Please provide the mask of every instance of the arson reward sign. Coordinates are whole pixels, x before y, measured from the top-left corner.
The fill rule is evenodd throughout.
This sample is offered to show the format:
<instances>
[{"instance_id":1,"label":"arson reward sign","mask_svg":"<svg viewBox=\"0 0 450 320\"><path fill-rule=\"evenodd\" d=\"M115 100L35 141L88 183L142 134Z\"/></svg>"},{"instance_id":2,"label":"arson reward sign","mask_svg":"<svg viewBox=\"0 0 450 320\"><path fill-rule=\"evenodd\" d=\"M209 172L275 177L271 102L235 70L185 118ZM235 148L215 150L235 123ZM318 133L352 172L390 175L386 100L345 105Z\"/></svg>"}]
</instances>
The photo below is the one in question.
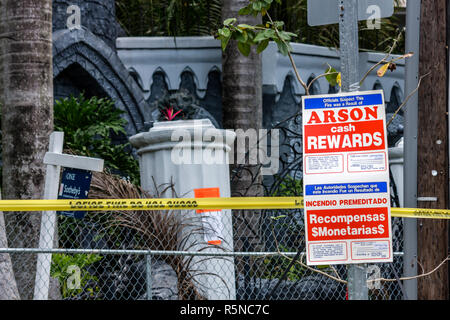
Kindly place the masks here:
<instances>
[{"instance_id":1,"label":"arson reward sign","mask_svg":"<svg viewBox=\"0 0 450 320\"><path fill-rule=\"evenodd\" d=\"M328 95L306 96L302 97L303 107L303 173L307 263L312 265L386 262L392 262L392 239L391 235L389 175L384 97L381 89L376 91L356 92Z\"/></svg>"}]
</instances>

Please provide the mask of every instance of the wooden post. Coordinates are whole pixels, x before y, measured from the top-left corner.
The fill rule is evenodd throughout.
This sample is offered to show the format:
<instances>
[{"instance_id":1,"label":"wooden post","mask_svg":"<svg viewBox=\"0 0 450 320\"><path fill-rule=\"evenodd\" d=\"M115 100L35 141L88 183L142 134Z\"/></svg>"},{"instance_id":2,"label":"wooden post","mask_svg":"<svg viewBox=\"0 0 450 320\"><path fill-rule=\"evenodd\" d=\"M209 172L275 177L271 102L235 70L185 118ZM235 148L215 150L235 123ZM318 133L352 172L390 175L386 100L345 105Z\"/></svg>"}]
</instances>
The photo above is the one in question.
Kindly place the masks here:
<instances>
[{"instance_id":1,"label":"wooden post","mask_svg":"<svg viewBox=\"0 0 450 320\"><path fill-rule=\"evenodd\" d=\"M448 83L448 56L446 28L447 13L446 15L447 0L436 0L434 1L422 1L421 7L420 30L420 41L419 74L423 75L429 72L431 73L422 80L418 95L419 102L418 117L418 138L417 173L418 207L427 208L448 208L448 133L447 128L448 122L448 95L447 91ZM430 271L448 256L448 224L447 220L421 219L418 222L418 274ZM444 266L429 276L418 279L418 299L427 300L448 299L448 268Z\"/></svg>"}]
</instances>

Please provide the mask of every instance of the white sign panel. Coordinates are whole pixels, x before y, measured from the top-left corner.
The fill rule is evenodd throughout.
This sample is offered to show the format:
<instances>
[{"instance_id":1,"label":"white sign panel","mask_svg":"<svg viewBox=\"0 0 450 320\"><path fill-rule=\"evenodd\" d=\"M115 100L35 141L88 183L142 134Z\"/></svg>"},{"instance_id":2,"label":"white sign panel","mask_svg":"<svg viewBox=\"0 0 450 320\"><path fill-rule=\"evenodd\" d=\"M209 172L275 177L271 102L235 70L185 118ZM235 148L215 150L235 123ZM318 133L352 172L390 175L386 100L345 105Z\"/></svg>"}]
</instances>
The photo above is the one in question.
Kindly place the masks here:
<instances>
[{"instance_id":1,"label":"white sign panel","mask_svg":"<svg viewBox=\"0 0 450 320\"><path fill-rule=\"evenodd\" d=\"M392 248L389 177L387 142L384 98L382 89L377 91L356 92L328 95L306 96L302 97L303 107L303 171L307 264L312 265L387 262L392 262Z\"/></svg>"},{"instance_id":2,"label":"white sign panel","mask_svg":"<svg viewBox=\"0 0 450 320\"><path fill-rule=\"evenodd\" d=\"M338 0L308 0L307 7L307 13L308 25L313 26L334 24L339 22L339 13ZM393 0L358 0L358 20L365 20L385 18L393 15L394 11L394 4Z\"/></svg>"}]
</instances>

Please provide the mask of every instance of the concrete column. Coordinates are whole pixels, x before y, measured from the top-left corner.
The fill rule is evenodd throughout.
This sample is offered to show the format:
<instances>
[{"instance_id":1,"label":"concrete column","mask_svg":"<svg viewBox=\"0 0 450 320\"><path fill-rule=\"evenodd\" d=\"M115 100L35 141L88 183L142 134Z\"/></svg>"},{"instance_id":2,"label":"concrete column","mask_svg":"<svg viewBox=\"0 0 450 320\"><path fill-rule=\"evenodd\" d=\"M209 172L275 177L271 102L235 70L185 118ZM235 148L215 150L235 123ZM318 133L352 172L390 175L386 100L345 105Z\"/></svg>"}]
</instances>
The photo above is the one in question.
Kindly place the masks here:
<instances>
[{"instance_id":1,"label":"concrete column","mask_svg":"<svg viewBox=\"0 0 450 320\"><path fill-rule=\"evenodd\" d=\"M229 157L230 146L234 141L236 133L226 130L216 129L208 119L156 122L150 130L131 137L130 142L137 150L139 158L141 182L142 187L154 196L165 197L195 198L195 189L212 188L219 188L220 197L230 197L230 178L228 161ZM198 213L194 210L179 210L181 220L189 222L190 226L183 229L182 234L178 235L179 240L187 237L187 241L181 250L209 252L233 251L233 239L231 210L222 210L218 212L208 212ZM193 267L196 271L194 278L198 284L197 288L208 299L235 299L235 271L233 257L195 257ZM221 245L213 245L206 242L212 238L221 239ZM171 182L175 194L170 191L159 195Z\"/></svg>"}]
</instances>

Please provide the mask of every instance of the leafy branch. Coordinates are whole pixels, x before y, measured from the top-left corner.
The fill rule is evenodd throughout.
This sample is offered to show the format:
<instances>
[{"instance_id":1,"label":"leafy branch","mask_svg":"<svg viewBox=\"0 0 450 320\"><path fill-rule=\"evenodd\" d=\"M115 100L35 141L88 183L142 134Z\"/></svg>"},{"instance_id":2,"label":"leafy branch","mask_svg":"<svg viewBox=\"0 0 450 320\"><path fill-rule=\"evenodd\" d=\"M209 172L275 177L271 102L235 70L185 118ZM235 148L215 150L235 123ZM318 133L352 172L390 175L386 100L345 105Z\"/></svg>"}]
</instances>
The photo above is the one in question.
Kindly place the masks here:
<instances>
[{"instance_id":1,"label":"leafy branch","mask_svg":"<svg viewBox=\"0 0 450 320\"><path fill-rule=\"evenodd\" d=\"M274 41L277 45L279 51L283 56L288 56L296 77L298 81L305 91L305 95L310 95L310 89L314 82L324 77L331 86L341 85L341 73L329 65L325 72L314 78L307 84L304 82L299 73L292 55L292 48L290 44L291 38L298 37L296 34L283 30L284 26L284 21L274 21L271 17L268 12L273 3L281 4L281 0L249 0L249 4L238 11L239 15L249 15L267 17L268 21L264 24L253 25L245 24L237 24L237 19L233 17L226 19L223 23L223 27L219 29L216 38L220 39L222 50L225 50L228 44L231 39L236 40L238 49L244 56L249 56L252 46L256 46L256 52L261 53L266 49L270 41ZM395 61L412 57L413 53L411 52L389 59L403 36L405 29L404 27L394 40L391 46L385 56L367 71L359 82L360 87L373 70L374 71L378 66L377 77L383 77L388 70L394 71L396 67ZM387 124L388 127L397 114L404 106L409 99L418 89L423 75L420 79L417 88L410 93L396 111Z\"/></svg>"},{"instance_id":2,"label":"leafy branch","mask_svg":"<svg viewBox=\"0 0 450 320\"><path fill-rule=\"evenodd\" d=\"M305 95L309 95L312 84L324 76L332 86L341 85L341 73L328 65L328 67L324 74L319 75L307 84L302 79L299 73L291 53L292 49L290 42L292 38L298 37L297 34L283 30L285 23L282 21L274 21L271 17L268 12L272 4L281 4L281 0L249 0L248 5L238 11L239 15L249 15L266 17L268 21L264 24L253 25L243 24L237 24L237 19L233 17L226 19L223 23L223 27L219 29L216 37L221 40L222 50L225 50L228 44L231 39L236 40L239 51L245 56L249 56L252 46L256 46L256 52L261 53L266 49L270 41L274 41L277 45L279 51L283 56L288 56L296 77L301 86L305 89ZM388 69L394 71L396 67L395 61L411 57L414 53L408 53L401 56L388 60L402 38L405 29L403 29L394 40L385 57L384 57L370 68L360 80L359 85L361 86L372 71L382 65L377 72L378 77L382 77Z\"/></svg>"},{"instance_id":3,"label":"leafy branch","mask_svg":"<svg viewBox=\"0 0 450 320\"><path fill-rule=\"evenodd\" d=\"M450 261L450 256L445 257L438 265L431 270L426 273L423 269L422 273L415 276L397 278L393 279L387 278L378 278L367 280L367 284L375 282L390 282L403 281L415 279L424 277L429 276L435 272L439 269L448 261ZM344 284L349 284L346 280L341 279L335 270L332 268L335 274L335 276L329 273L312 267L303 262L303 258L305 257L305 253L301 253L301 258L295 262L302 267L307 269L315 273L317 273L329 278L337 282ZM285 258L290 261L294 260L279 249L277 245L277 251L279 255Z\"/></svg>"},{"instance_id":4,"label":"leafy branch","mask_svg":"<svg viewBox=\"0 0 450 320\"><path fill-rule=\"evenodd\" d=\"M298 71L291 53L292 49L290 42L293 37L297 37L297 34L283 30L284 25L284 21L273 21L268 12L274 2L281 4L281 0L250 0L247 6L239 10L239 15L251 15L256 16L260 14L267 17L268 21L264 24L253 25L243 24L237 24L237 18L228 18L223 23L223 28L220 28L216 37L221 40L222 50L225 50L228 44L231 39L236 40L238 49L244 56L249 56L252 46L256 46L256 52L261 53L266 49L270 41L274 41L277 45L278 49L283 56L288 56L295 73L297 79L304 89L307 95L309 95L309 87L302 79Z\"/></svg>"},{"instance_id":5,"label":"leafy branch","mask_svg":"<svg viewBox=\"0 0 450 320\"><path fill-rule=\"evenodd\" d=\"M409 93L407 97L404 100L399 106L394 113L389 121L387 122L386 127L390 127L389 126L397 115L406 104L412 95L414 95L418 90L420 86L422 79L430 74L432 72L428 72L428 73L419 77L418 83L415 89Z\"/></svg>"},{"instance_id":6,"label":"leafy branch","mask_svg":"<svg viewBox=\"0 0 450 320\"><path fill-rule=\"evenodd\" d=\"M401 32L400 32L397 37L394 41L388 52L384 58L383 58L374 65L368 70L360 81L359 84L361 86L370 73L383 63L386 63L388 58L389 58L397 45L401 38L403 33Z\"/></svg>"}]
</instances>

